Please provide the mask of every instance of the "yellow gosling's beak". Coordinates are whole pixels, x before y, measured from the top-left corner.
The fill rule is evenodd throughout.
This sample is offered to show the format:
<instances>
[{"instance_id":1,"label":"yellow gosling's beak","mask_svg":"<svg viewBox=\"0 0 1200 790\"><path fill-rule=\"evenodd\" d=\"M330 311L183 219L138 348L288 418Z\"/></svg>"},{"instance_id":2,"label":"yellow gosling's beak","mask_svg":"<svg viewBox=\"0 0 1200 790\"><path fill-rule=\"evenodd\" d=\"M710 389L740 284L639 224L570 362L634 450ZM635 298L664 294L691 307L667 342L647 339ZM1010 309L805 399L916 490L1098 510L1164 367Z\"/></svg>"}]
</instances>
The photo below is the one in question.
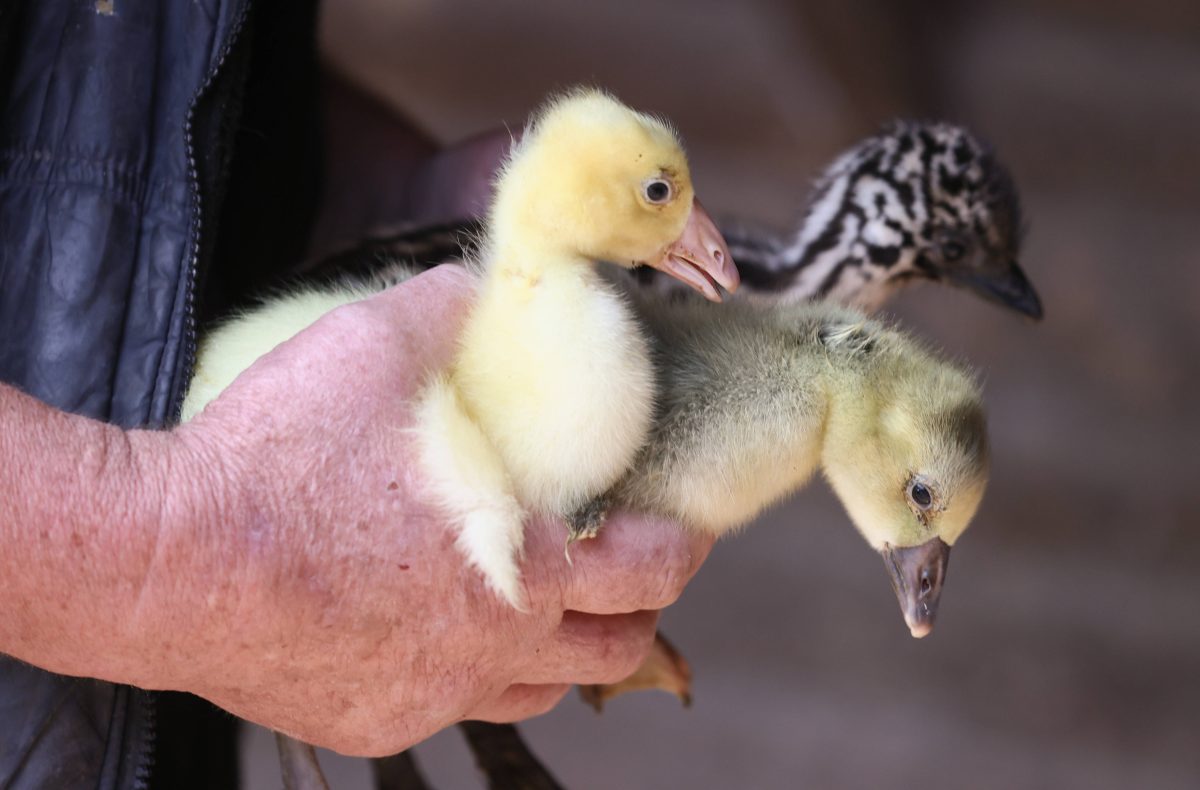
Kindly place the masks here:
<instances>
[{"instance_id":1,"label":"yellow gosling's beak","mask_svg":"<svg viewBox=\"0 0 1200 790\"><path fill-rule=\"evenodd\" d=\"M915 547L897 548L886 544L881 553L890 574L893 587L905 620L914 638L923 638L932 632L949 559L950 546L937 537Z\"/></svg>"},{"instance_id":2,"label":"yellow gosling's beak","mask_svg":"<svg viewBox=\"0 0 1200 790\"><path fill-rule=\"evenodd\" d=\"M723 287L727 292L733 293L741 281L724 239L713 220L695 199L688 220L679 238L668 246L658 257L647 262L649 266L664 272L694 288L711 301L720 302L722 298L717 286Z\"/></svg>"}]
</instances>

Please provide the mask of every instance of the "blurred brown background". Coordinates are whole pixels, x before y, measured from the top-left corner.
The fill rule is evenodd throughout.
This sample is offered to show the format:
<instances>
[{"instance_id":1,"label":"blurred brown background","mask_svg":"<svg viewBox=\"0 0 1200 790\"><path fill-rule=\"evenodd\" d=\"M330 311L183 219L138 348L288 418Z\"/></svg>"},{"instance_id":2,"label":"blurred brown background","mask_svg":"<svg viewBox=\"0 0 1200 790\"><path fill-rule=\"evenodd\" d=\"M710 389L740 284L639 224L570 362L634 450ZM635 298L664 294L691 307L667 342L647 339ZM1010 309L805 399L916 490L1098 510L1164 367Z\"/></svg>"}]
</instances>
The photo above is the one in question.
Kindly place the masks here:
<instances>
[{"instance_id":1,"label":"blurred brown background","mask_svg":"<svg viewBox=\"0 0 1200 790\"><path fill-rule=\"evenodd\" d=\"M882 566L820 483L719 548L663 625L695 666L696 704L686 712L664 694L619 699L599 718L573 699L524 728L534 747L570 788L1200 788L1200 416L1200 3L1168 0L1058 0L1011 2L719 2L707 0L494 3L438 0L339 0L326 3L321 44L329 66L446 144L505 121L515 128L547 92L579 82L604 84L633 105L672 117L688 143L700 191L711 210L785 229L796 220L812 177L833 155L896 114L962 120L995 145L1021 188L1030 224L1022 263L1043 296L1047 319L1035 326L955 291L929 286L913 290L891 308L904 323L977 366L985 376L994 448L994 480L974 527L956 548L937 631L920 643L908 637ZM441 788L480 787L456 733L448 731L418 749L422 765ZM364 765L331 758L335 787L366 786ZM276 785L271 758L247 765L249 788ZM260 730L246 735L255 750L270 747Z\"/></svg>"}]
</instances>

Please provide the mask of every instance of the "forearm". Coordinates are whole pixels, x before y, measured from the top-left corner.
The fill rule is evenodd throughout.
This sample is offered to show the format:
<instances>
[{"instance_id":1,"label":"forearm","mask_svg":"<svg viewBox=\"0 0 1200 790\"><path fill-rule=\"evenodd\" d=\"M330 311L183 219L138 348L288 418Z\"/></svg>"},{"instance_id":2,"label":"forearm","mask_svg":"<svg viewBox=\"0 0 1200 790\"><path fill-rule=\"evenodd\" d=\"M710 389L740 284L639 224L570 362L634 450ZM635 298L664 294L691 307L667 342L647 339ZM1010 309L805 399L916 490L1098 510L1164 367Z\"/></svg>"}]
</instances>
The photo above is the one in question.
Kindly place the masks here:
<instances>
[{"instance_id":1,"label":"forearm","mask_svg":"<svg viewBox=\"0 0 1200 790\"><path fill-rule=\"evenodd\" d=\"M141 431L127 432L100 422L59 412L7 386L0 385L0 650L50 670L132 682L153 680L140 675L135 657L149 648L148 633L168 627L157 587L162 566L180 551L179 538L200 523L195 514L200 511L179 486L187 455L170 434Z\"/></svg>"}]
</instances>

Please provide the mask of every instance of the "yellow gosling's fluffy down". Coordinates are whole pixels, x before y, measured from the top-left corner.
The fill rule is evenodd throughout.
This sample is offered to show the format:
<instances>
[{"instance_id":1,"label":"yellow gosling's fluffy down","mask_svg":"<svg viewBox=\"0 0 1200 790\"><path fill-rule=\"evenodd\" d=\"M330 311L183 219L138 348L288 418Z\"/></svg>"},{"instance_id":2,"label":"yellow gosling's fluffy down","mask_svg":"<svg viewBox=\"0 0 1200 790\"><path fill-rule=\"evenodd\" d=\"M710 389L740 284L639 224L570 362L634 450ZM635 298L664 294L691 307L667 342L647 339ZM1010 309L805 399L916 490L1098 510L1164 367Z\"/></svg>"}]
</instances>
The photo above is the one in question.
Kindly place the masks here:
<instances>
[{"instance_id":1,"label":"yellow gosling's fluffy down","mask_svg":"<svg viewBox=\"0 0 1200 790\"><path fill-rule=\"evenodd\" d=\"M629 467L651 428L655 386L647 345L624 297L595 270L596 260L630 267L643 262L683 279L710 298L720 299L713 282L731 289L738 284L722 238L696 203L686 158L675 133L661 121L633 111L599 91L576 91L550 103L531 124L499 176L482 257L486 271L453 368L429 387L420 409L423 456L442 504L462 525L459 544L497 590L514 606L521 607L518 565L522 544L522 517L527 510L566 515L609 488Z\"/></svg>"}]
</instances>

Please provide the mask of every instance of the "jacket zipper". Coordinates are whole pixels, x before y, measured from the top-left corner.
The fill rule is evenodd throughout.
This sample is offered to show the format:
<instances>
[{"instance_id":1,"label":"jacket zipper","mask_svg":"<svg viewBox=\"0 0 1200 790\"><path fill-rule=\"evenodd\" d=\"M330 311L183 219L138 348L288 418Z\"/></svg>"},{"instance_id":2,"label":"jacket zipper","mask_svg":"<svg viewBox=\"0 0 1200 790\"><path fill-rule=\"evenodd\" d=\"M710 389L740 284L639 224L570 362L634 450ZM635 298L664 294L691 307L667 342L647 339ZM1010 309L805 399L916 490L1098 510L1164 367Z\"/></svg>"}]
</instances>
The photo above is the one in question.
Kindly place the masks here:
<instances>
[{"instance_id":1,"label":"jacket zipper","mask_svg":"<svg viewBox=\"0 0 1200 790\"><path fill-rule=\"evenodd\" d=\"M180 373L183 381L189 380L193 373L198 345L196 319L196 292L200 250L200 235L203 225L199 177L199 171L194 144L194 127L196 107L222 68L244 27L248 14L247 5L243 4L215 64L209 71L203 83L190 102L184 129L188 163L188 173L192 204L192 214L189 229L191 244L187 273L187 291L185 297L184 358ZM177 423L181 415L186 388L181 386L177 390L171 410L171 423Z\"/></svg>"},{"instance_id":2,"label":"jacket zipper","mask_svg":"<svg viewBox=\"0 0 1200 790\"><path fill-rule=\"evenodd\" d=\"M143 737L134 763L133 786L136 790L144 790L148 788L154 765L156 740L157 740L157 709L154 692L138 689L132 689L133 704L141 709L140 719L143 723Z\"/></svg>"},{"instance_id":3,"label":"jacket zipper","mask_svg":"<svg viewBox=\"0 0 1200 790\"><path fill-rule=\"evenodd\" d=\"M191 378L198 345L196 319L196 294L202 224L200 177L195 148L194 129L197 105L210 88L240 36L248 15L248 5L243 3L215 63L210 69L190 102L184 125L184 139L187 156L189 188L192 204L189 226L190 251L186 274L187 279L184 325L184 356L180 374L185 382ZM134 691L134 702L140 709L145 732L134 762L134 790L147 790L151 779L157 736L157 709L155 693L150 691ZM170 423L178 423L187 387L181 386L176 388L175 402L171 406Z\"/></svg>"}]
</instances>

